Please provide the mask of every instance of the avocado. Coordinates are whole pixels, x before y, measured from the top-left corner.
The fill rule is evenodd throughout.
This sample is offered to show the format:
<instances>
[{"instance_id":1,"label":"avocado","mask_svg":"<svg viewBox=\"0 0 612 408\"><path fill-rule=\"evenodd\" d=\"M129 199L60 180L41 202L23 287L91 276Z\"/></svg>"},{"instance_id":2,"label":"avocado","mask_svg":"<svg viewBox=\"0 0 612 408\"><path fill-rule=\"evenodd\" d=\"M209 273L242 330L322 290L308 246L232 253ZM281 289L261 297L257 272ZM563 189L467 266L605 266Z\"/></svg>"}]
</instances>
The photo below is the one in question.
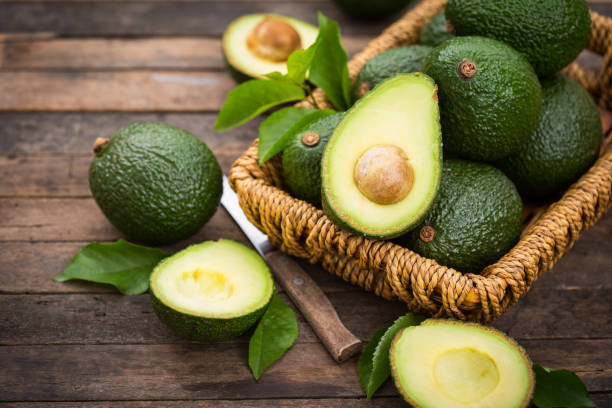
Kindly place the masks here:
<instances>
[{"instance_id":1,"label":"avocado","mask_svg":"<svg viewBox=\"0 0 612 408\"><path fill-rule=\"evenodd\" d=\"M518 151L536 127L541 107L541 89L537 76L525 58L509 46L496 40L482 37L455 37L444 42L433 49L423 62L422 70L436 81L439 89L441 120L445 148L463 158L481 161L493 161Z\"/></svg>"},{"instance_id":2,"label":"avocado","mask_svg":"<svg viewBox=\"0 0 612 408\"><path fill-rule=\"evenodd\" d=\"M304 200L320 208L321 204L321 161L325 147L333 131L344 116L343 112L324 117L293 135L282 153L283 173L283 178L288 189L294 197Z\"/></svg>"},{"instance_id":3,"label":"avocado","mask_svg":"<svg viewBox=\"0 0 612 408\"><path fill-rule=\"evenodd\" d=\"M432 46L435 46L445 41L446 40L454 37L455 36L447 31L447 22L446 17L444 11L435 16L430 22L421 29L419 40L420 44Z\"/></svg>"},{"instance_id":4,"label":"avocado","mask_svg":"<svg viewBox=\"0 0 612 408\"><path fill-rule=\"evenodd\" d=\"M566 188L575 181L596 161L602 142L602 128L598 109L592 98L586 90L574 80L564 75L559 75L542 81L542 111L537 127L520 151L503 159L496 164L515 184L523 197L539 198Z\"/></svg>"},{"instance_id":5,"label":"avocado","mask_svg":"<svg viewBox=\"0 0 612 408\"><path fill-rule=\"evenodd\" d=\"M333 132L324 153L321 166L322 182L322 206L327 217L341 227L365 236L384 239L397 236L416 226L426 214L434 199L440 182L441 168L441 136L436 85L430 77L420 73L399 74L382 82L373 90L356 102Z\"/></svg>"},{"instance_id":6,"label":"avocado","mask_svg":"<svg viewBox=\"0 0 612 408\"><path fill-rule=\"evenodd\" d=\"M352 91L354 101L361 97L367 92L375 87L378 83L399 73L410 73L420 71L423 60L428 53L432 50L432 47L419 45L412 45L412 46L392 48L377 55L370 59L362 68L353 86Z\"/></svg>"},{"instance_id":7,"label":"avocado","mask_svg":"<svg viewBox=\"0 0 612 408\"><path fill-rule=\"evenodd\" d=\"M334 0L335 3L346 13L355 18L368 20L385 18L397 13L409 4L413 0Z\"/></svg>"},{"instance_id":8,"label":"avocado","mask_svg":"<svg viewBox=\"0 0 612 408\"><path fill-rule=\"evenodd\" d=\"M496 261L513 247L519 238L522 227L522 201L513 183L498 169L486 164L457 160L444 160L441 185L438 194L430 212L418 227L398 239L399 243L427 258L434 259L440 264L465 273L479 273L486 266Z\"/></svg>"},{"instance_id":9,"label":"avocado","mask_svg":"<svg viewBox=\"0 0 612 408\"><path fill-rule=\"evenodd\" d=\"M255 78L265 78L264 75L273 72L287 73L286 61L293 51L307 48L315 42L318 34L318 28L298 19L275 14L250 14L242 16L231 22L224 32L222 42L222 50L224 58L231 74L237 82Z\"/></svg>"},{"instance_id":10,"label":"avocado","mask_svg":"<svg viewBox=\"0 0 612 408\"><path fill-rule=\"evenodd\" d=\"M534 376L530 360L524 350L514 340L498 330L473 323L439 319L427 319L418 326L407 327L398 332L393 341L390 351L391 372L397 388L405 400L414 407L429 408L451 407L455 408L482 407L509 408L524 408L528 406L532 398L534 387Z\"/></svg>"},{"instance_id":11,"label":"avocado","mask_svg":"<svg viewBox=\"0 0 612 408\"><path fill-rule=\"evenodd\" d=\"M222 176L218 162L206 144L190 133L177 127L159 123L138 123L121 129L110 137L97 140L94 148L95 156L89 168L89 181L91 192L100 209L115 227L132 239L151 244L166 244L176 242L190 236L200 229L216 211L222 192Z\"/></svg>"},{"instance_id":12,"label":"avocado","mask_svg":"<svg viewBox=\"0 0 612 408\"><path fill-rule=\"evenodd\" d=\"M446 6L446 14L458 36L475 35L490 37L505 42L526 56L538 75L542 77L549 76L559 71L573 61L586 46L591 30L591 22L587 2L583 0L541 0L535 1L513 0L449 0Z\"/></svg>"},{"instance_id":13,"label":"avocado","mask_svg":"<svg viewBox=\"0 0 612 408\"><path fill-rule=\"evenodd\" d=\"M167 258L157 265L150 277L150 291L153 308L159 319L180 336L190 340L202 342L224 340L239 336L255 324L264 313L273 293L273 280L266 263L255 251L237 242L223 239L193 245Z\"/></svg>"}]
</instances>

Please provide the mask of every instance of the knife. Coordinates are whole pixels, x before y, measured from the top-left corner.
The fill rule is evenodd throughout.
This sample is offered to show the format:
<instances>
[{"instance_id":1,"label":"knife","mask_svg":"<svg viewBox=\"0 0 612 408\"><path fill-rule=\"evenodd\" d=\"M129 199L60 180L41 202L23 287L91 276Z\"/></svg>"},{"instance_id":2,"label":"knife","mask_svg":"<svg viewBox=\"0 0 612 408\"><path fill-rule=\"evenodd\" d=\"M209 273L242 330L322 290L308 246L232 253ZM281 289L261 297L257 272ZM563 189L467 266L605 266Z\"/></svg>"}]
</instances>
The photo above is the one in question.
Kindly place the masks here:
<instances>
[{"instance_id":1,"label":"knife","mask_svg":"<svg viewBox=\"0 0 612 408\"><path fill-rule=\"evenodd\" d=\"M333 306L325 294L314 281L299 265L293 258L277 249L270 243L267 236L254 226L247 218L239 204L237 195L230 187L227 177L223 175L223 191L221 202L223 206L238 225L257 251L267 262L275 277L294 303L302 313L331 355L338 362L344 361L361 351L361 341L348 330L341 321Z\"/></svg>"}]
</instances>

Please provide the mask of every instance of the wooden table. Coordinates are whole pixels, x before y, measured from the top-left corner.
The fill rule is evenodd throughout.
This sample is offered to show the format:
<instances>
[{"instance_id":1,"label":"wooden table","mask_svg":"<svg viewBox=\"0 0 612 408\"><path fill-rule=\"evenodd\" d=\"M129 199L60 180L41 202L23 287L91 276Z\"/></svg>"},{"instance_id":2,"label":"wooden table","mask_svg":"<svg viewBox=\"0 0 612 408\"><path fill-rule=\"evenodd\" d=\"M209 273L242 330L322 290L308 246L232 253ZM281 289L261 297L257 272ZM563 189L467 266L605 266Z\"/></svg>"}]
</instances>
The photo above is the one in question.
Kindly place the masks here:
<instances>
[{"instance_id":1,"label":"wooden table","mask_svg":"<svg viewBox=\"0 0 612 408\"><path fill-rule=\"evenodd\" d=\"M112 241L122 236L106 220L90 197L87 174L94 138L110 135L122 126L141 121L162 121L185 128L202 138L214 151L226 173L234 159L256 138L258 121L221 135L212 130L216 115L233 83L223 67L219 38L229 21L244 13L281 12L314 22L317 9L340 22L346 47L353 54L392 20L367 24L349 20L330 1L216 0L175 1L133 0L122 2L94 1L33 1L0 3L0 289L0 406L41 407L183 407L404 406L390 381L379 390L373 402L366 404L358 382L356 359L336 365L298 312L300 336L293 348L256 383L247 368L248 336L222 343L204 345L186 342L173 335L153 314L148 295L122 297L110 287L79 282L62 284L51 281L81 247L92 241ZM519 340L534 361L550 367L576 370L600 407L612 407L612 280L612 215L608 215L580 239L571 253L536 283L530 293L493 325ZM305 265L328 295L348 327L364 340L405 312L403 304L384 301L329 275L316 266ZM222 237L247 242L222 208L196 236L168 249L177 250L190 243ZM611 0L601 0L590 5L603 14L612 15ZM584 62L596 65L598 59L586 56Z\"/></svg>"}]
</instances>

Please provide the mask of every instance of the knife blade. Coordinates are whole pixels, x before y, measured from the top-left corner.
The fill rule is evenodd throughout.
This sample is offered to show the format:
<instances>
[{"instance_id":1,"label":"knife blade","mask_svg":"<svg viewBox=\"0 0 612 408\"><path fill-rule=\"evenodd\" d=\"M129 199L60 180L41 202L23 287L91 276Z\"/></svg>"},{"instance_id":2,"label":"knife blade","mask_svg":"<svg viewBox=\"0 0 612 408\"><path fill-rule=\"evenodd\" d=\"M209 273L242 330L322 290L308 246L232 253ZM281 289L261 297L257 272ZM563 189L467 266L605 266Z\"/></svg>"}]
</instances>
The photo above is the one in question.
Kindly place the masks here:
<instances>
[{"instance_id":1,"label":"knife blade","mask_svg":"<svg viewBox=\"0 0 612 408\"><path fill-rule=\"evenodd\" d=\"M277 249L269 241L267 236L249 221L239 204L237 195L230 187L227 177L223 175L223 191L221 203L249 240L260 255L266 260L276 279L302 313L333 358L338 362L344 361L361 351L362 342L344 326L333 306L325 294L314 281L299 265L293 258Z\"/></svg>"}]
</instances>

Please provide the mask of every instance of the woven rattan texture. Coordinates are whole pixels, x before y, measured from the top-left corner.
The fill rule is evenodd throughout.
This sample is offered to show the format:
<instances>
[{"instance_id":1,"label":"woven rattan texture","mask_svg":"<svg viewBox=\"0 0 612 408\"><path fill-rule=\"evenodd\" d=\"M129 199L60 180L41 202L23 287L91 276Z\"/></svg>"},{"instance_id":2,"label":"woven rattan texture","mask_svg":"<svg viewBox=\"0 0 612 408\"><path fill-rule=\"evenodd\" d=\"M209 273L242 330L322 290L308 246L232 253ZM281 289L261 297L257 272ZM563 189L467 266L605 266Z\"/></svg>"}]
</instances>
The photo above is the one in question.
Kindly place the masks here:
<instances>
[{"instance_id":1,"label":"woven rattan texture","mask_svg":"<svg viewBox=\"0 0 612 408\"><path fill-rule=\"evenodd\" d=\"M488 323L499 316L526 293L537 278L552 267L572 246L581 234L593 225L612 206L612 148L607 149L591 169L569 188L560 200L550 206L533 222L527 225L518 244L497 262L478 274L466 274L440 265L392 242L371 240L339 229L321 211L309 204L292 197L283 190L281 163L278 156L261 166L257 163L257 141L233 164L230 174L231 187L238 193L240 204L249 219L267 234L273 243L287 253L319 263L327 270L350 282L387 299L398 299L406 303L410 310L436 316L445 316ZM353 79L368 59L389 48L417 42L420 29L443 8L446 0L429 0L422 3L388 28L350 61L349 71ZM612 101L612 20L592 12L592 33L587 49L604 56L600 73L589 72L574 63L564 71L579 81L599 100L600 106L609 108ZM329 106L322 92L317 89L314 94L319 106ZM308 106L310 101L303 101L299 106Z\"/></svg>"}]
</instances>

